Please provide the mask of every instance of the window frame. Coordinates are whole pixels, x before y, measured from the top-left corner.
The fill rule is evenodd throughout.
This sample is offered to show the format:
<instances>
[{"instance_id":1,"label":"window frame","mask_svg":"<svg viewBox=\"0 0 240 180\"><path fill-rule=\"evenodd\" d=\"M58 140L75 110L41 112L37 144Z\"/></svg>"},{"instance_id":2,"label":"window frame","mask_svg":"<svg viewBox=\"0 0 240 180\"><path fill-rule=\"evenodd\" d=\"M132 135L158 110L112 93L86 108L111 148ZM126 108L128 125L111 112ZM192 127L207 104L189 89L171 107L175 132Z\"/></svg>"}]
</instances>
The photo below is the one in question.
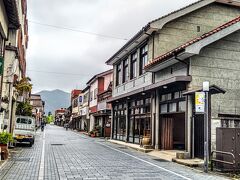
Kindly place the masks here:
<instances>
[{"instance_id":1,"label":"window frame","mask_svg":"<svg viewBox=\"0 0 240 180\"><path fill-rule=\"evenodd\" d=\"M116 86L120 85L121 79L121 73L122 69L121 64L122 66L121 61L120 63L116 65Z\"/></svg>"},{"instance_id":2,"label":"window frame","mask_svg":"<svg viewBox=\"0 0 240 180\"><path fill-rule=\"evenodd\" d=\"M145 44L144 45L140 47L140 53L139 68L139 75L141 75L145 73L144 67L148 64L148 45L147 43ZM144 49L144 53L143 51Z\"/></svg>"},{"instance_id":3,"label":"window frame","mask_svg":"<svg viewBox=\"0 0 240 180\"><path fill-rule=\"evenodd\" d=\"M128 59L129 58L123 60L123 74L122 72L123 76L122 75L123 79L122 77L122 83L123 83L127 82L129 75L128 68L129 70L128 66L129 68L129 63Z\"/></svg>"},{"instance_id":4,"label":"window frame","mask_svg":"<svg viewBox=\"0 0 240 180\"><path fill-rule=\"evenodd\" d=\"M137 51L133 52L131 55L130 70L130 80L131 80L137 77L137 62L138 56ZM132 68L135 67L135 69Z\"/></svg>"}]
</instances>

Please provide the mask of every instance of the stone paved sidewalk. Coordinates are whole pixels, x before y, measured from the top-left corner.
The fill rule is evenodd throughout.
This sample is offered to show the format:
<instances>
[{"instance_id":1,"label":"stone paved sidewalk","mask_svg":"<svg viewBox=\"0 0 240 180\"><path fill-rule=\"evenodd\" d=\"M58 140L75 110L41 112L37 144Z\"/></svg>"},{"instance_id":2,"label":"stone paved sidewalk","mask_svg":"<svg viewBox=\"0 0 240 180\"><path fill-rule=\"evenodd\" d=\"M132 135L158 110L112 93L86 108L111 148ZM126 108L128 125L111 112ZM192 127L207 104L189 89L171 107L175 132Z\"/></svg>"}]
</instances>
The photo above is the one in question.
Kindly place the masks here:
<instances>
[{"instance_id":1,"label":"stone paved sidewalk","mask_svg":"<svg viewBox=\"0 0 240 180\"><path fill-rule=\"evenodd\" d=\"M206 180L211 179L225 179L222 177L211 175L207 175L198 171L170 162L155 158L146 154L118 145L110 143L102 139L94 139L71 131L67 131L61 127L51 126L47 126L45 133L45 147L43 173L45 180L86 179L122 179L126 180L167 179L202 179ZM32 148L23 147L21 152L16 155L12 160L8 161L0 171L0 179L12 180L39 179L39 171L41 163L41 159L43 143L43 133L39 132L37 136L36 143Z\"/></svg>"}]
</instances>

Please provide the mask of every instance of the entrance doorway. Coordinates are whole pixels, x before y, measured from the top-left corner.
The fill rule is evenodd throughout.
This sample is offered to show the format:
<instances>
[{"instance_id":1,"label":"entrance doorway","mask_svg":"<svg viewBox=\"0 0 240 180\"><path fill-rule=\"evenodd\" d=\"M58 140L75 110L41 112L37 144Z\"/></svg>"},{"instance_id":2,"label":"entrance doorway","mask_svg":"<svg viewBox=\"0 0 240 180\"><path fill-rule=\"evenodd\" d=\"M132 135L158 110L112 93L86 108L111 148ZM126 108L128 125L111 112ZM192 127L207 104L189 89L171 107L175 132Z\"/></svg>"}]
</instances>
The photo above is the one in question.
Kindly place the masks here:
<instances>
[{"instance_id":1,"label":"entrance doorway","mask_svg":"<svg viewBox=\"0 0 240 180\"><path fill-rule=\"evenodd\" d=\"M185 113L174 113L176 114L171 114L161 115L160 119L161 123L160 122L161 130L161 138L160 136L161 142L161 148L165 150L173 150L171 149L184 150L185 148Z\"/></svg>"},{"instance_id":2,"label":"entrance doorway","mask_svg":"<svg viewBox=\"0 0 240 180\"><path fill-rule=\"evenodd\" d=\"M202 114L196 114L194 117L194 126L193 124L194 132L194 157L201 158L205 157L204 156L204 115Z\"/></svg>"}]
</instances>

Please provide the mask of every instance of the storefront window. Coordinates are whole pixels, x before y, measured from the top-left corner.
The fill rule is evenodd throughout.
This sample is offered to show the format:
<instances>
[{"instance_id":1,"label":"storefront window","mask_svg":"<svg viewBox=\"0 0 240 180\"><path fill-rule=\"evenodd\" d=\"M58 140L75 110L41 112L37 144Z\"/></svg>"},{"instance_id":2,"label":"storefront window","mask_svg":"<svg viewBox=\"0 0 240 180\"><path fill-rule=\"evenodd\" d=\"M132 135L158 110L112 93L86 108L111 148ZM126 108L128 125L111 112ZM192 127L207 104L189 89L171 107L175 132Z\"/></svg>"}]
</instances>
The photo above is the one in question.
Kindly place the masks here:
<instances>
[{"instance_id":1,"label":"storefront window","mask_svg":"<svg viewBox=\"0 0 240 180\"><path fill-rule=\"evenodd\" d=\"M180 101L179 104L179 111L181 112L185 112L186 110L186 102L184 101Z\"/></svg>"},{"instance_id":2,"label":"storefront window","mask_svg":"<svg viewBox=\"0 0 240 180\"><path fill-rule=\"evenodd\" d=\"M129 142L133 143L134 129L133 130L134 124L134 117L132 117L130 118L129 127Z\"/></svg>"},{"instance_id":3,"label":"storefront window","mask_svg":"<svg viewBox=\"0 0 240 180\"><path fill-rule=\"evenodd\" d=\"M162 104L161 107L161 111L159 112L163 113L167 113L167 104Z\"/></svg>"},{"instance_id":4,"label":"storefront window","mask_svg":"<svg viewBox=\"0 0 240 180\"><path fill-rule=\"evenodd\" d=\"M165 101L173 99L172 98L172 94L170 92L169 94L165 94L161 96L161 101Z\"/></svg>"},{"instance_id":5,"label":"storefront window","mask_svg":"<svg viewBox=\"0 0 240 180\"><path fill-rule=\"evenodd\" d=\"M185 99L182 95L182 91L176 91L178 92L174 92L166 94L161 95L160 110L161 113L168 113L181 112L185 112L186 110L186 103Z\"/></svg>"},{"instance_id":6,"label":"storefront window","mask_svg":"<svg viewBox=\"0 0 240 180\"><path fill-rule=\"evenodd\" d=\"M116 106L117 108L114 113L115 114L114 119L114 131L115 135L114 137L115 139L124 141L126 136L126 108L122 108L127 106L124 105L126 104L118 104L120 105L116 105L114 108L114 110Z\"/></svg>"},{"instance_id":7,"label":"storefront window","mask_svg":"<svg viewBox=\"0 0 240 180\"><path fill-rule=\"evenodd\" d=\"M177 111L176 107L177 107L176 103L170 103L169 106L169 112L176 112Z\"/></svg>"},{"instance_id":8,"label":"storefront window","mask_svg":"<svg viewBox=\"0 0 240 180\"><path fill-rule=\"evenodd\" d=\"M150 98L148 97L146 98L141 99L131 102L130 120L129 125L129 142L139 144L142 138L147 134L149 135L150 129L150 115L151 117L150 110Z\"/></svg>"}]
</instances>

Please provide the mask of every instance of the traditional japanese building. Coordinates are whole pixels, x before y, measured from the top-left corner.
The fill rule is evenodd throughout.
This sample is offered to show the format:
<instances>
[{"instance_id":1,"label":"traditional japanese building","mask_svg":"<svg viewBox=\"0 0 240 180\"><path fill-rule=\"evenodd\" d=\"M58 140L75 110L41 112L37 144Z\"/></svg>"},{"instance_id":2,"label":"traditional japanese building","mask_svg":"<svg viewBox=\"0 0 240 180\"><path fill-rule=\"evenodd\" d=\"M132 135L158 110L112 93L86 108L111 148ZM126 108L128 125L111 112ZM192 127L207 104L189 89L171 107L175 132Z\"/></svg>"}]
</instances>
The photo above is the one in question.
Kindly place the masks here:
<instances>
[{"instance_id":1,"label":"traditional japanese building","mask_svg":"<svg viewBox=\"0 0 240 180\"><path fill-rule=\"evenodd\" d=\"M81 120L81 130L87 132L89 132L90 126L89 108L89 86L87 86L82 92L80 96L79 94L79 103L80 101L79 113Z\"/></svg>"},{"instance_id":2,"label":"traditional japanese building","mask_svg":"<svg viewBox=\"0 0 240 180\"><path fill-rule=\"evenodd\" d=\"M59 126L64 126L64 125L68 119L65 118L65 114L66 115L68 110L65 108L61 108L56 110L55 111L55 122L54 123Z\"/></svg>"},{"instance_id":3,"label":"traditional japanese building","mask_svg":"<svg viewBox=\"0 0 240 180\"><path fill-rule=\"evenodd\" d=\"M80 105L79 98L80 93L81 95L82 90L80 90L74 89L73 91L72 89L71 96L71 102L72 110L72 114L70 122L70 127L74 129L80 130L81 126L79 110L79 103Z\"/></svg>"},{"instance_id":4,"label":"traditional japanese building","mask_svg":"<svg viewBox=\"0 0 240 180\"><path fill-rule=\"evenodd\" d=\"M1 98L0 127L0 132L4 123L5 127L6 125L9 132L13 132L15 115L17 103L17 101L23 101L24 98L29 98L29 94L25 97L20 98L15 88L16 83L25 77L26 69L26 50L28 46L28 31L27 8L27 0L1 0L0 3L0 59L1 67L0 65L1 83L1 90L0 94Z\"/></svg>"},{"instance_id":5,"label":"traditional japanese building","mask_svg":"<svg viewBox=\"0 0 240 180\"><path fill-rule=\"evenodd\" d=\"M36 120L36 126L39 127L43 119L45 113L44 110L45 102L41 99L41 95L35 94L31 94L30 99L30 103L32 106L32 113Z\"/></svg>"},{"instance_id":6,"label":"traditional japanese building","mask_svg":"<svg viewBox=\"0 0 240 180\"><path fill-rule=\"evenodd\" d=\"M236 1L214 0L200 0L195 3L152 21L145 26L105 63L112 65L114 70L114 74L112 99L107 102L112 102L112 129L111 138L117 140L138 144L157 149L172 150L172 149L185 150L192 157L203 157L203 115L196 114L194 108L195 104L194 99L194 92L201 91L202 81L209 81L211 86L210 89L210 96L211 102L209 110L209 139L211 143L211 149L215 149L216 127L220 127L222 122L221 115L225 116L235 114L240 114L240 107L238 95L240 76L239 68L240 64L239 54L240 40L239 36L240 22L240 3ZM238 120L235 124L239 124Z\"/></svg>"},{"instance_id":7,"label":"traditional japanese building","mask_svg":"<svg viewBox=\"0 0 240 180\"><path fill-rule=\"evenodd\" d=\"M101 132L100 135L104 136L104 134L108 135L110 133L106 132L105 134L105 130L107 131L107 127L109 128L109 121L111 113L111 109L107 102L107 98L108 100L111 95L113 71L112 69L107 71L106 71L96 75L86 83L89 87L89 105L90 125L90 131L94 130L96 127L100 129ZM108 124L106 129L105 127L106 124Z\"/></svg>"}]
</instances>

